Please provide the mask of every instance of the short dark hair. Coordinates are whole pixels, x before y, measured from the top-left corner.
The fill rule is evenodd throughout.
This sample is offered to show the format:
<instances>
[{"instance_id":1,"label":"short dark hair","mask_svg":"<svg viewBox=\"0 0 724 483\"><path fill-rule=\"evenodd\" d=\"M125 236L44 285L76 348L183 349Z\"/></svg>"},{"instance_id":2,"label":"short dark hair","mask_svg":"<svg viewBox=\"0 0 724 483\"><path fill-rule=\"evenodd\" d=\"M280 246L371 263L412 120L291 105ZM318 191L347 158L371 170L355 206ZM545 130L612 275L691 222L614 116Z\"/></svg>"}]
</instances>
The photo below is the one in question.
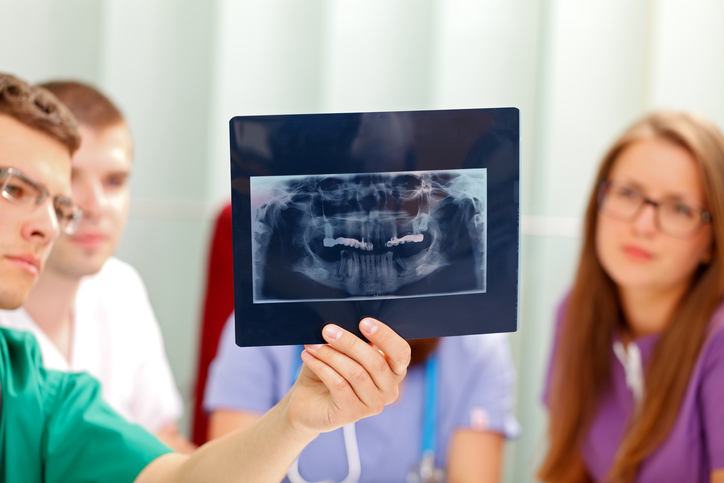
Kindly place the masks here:
<instances>
[{"instance_id":1,"label":"short dark hair","mask_svg":"<svg viewBox=\"0 0 724 483\"><path fill-rule=\"evenodd\" d=\"M65 145L71 155L80 147L80 139L76 119L66 106L55 96L44 88L32 85L10 74L0 73L0 114L6 114L26 125L47 134Z\"/></svg>"},{"instance_id":2,"label":"short dark hair","mask_svg":"<svg viewBox=\"0 0 724 483\"><path fill-rule=\"evenodd\" d=\"M108 97L92 86L81 82L69 80L65 81L58 81L43 82L40 86L51 92L68 107L79 123L94 129L102 129L125 122L123 115L117 107Z\"/></svg>"}]
</instances>

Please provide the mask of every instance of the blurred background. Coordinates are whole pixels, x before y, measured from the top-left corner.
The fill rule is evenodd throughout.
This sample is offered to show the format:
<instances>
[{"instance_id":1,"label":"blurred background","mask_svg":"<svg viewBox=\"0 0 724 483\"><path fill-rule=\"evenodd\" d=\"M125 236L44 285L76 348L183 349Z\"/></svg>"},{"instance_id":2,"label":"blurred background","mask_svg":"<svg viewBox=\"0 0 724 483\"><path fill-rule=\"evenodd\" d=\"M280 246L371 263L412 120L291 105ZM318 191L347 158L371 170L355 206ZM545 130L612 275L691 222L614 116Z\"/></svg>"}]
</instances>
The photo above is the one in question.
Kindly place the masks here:
<instances>
[{"instance_id":1,"label":"blurred background","mask_svg":"<svg viewBox=\"0 0 724 483\"><path fill-rule=\"evenodd\" d=\"M228 121L234 115L518 106L522 119L522 228L520 329L511 338L518 373L517 414L524 429L523 437L507 445L505 482L529 482L544 450L545 416L540 403L542 381L549 352L554 308L571 281L578 254L580 219L596 165L606 147L626 125L651 108L668 107L700 111L724 126L724 1L703 0L245 0L0 0L0 69L34 82L71 77L95 84L112 97L126 114L135 138L131 216L118 256L136 266L144 279L163 332L174 375L189 407L193 383L208 243L214 216L229 198Z\"/></svg>"}]
</instances>

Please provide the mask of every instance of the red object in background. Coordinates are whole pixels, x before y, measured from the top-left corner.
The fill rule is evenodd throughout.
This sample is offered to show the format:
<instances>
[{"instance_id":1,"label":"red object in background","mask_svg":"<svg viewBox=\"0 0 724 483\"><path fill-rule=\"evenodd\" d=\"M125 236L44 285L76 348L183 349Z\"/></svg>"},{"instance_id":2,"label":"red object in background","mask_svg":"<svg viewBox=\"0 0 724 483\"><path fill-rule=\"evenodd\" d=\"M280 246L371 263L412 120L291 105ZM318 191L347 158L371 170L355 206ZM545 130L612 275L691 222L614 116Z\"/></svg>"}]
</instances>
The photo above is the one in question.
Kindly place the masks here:
<instances>
[{"instance_id":1,"label":"red object in background","mask_svg":"<svg viewBox=\"0 0 724 483\"><path fill-rule=\"evenodd\" d=\"M215 355L222 330L234 308L232 221L231 205L227 204L217 218L210 247L203 315L200 331L200 343L193 402L193 426L192 441L199 446L207 441L208 418L202 407L208 368Z\"/></svg>"}]
</instances>

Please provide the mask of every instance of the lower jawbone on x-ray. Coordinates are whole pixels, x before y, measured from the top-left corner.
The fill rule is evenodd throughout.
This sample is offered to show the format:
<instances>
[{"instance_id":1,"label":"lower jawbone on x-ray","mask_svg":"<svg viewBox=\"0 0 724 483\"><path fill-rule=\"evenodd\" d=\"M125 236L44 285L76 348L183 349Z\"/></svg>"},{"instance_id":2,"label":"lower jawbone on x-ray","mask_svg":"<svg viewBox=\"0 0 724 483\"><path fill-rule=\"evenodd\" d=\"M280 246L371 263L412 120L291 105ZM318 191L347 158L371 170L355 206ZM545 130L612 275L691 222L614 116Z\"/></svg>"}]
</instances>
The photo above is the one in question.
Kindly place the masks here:
<instances>
[{"instance_id":1,"label":"lower jawbone on x-ray","mask_svg":"<svg viewBox=\"0 0 724 483\"><path fill-rule=\"evenodd\" d=\"M413 297L485 292L486 280L487 190L487 173L485 168L476 169L354 174L251 177L252 268L254 303L265 303Z\"/></svg>"}]
</instances>

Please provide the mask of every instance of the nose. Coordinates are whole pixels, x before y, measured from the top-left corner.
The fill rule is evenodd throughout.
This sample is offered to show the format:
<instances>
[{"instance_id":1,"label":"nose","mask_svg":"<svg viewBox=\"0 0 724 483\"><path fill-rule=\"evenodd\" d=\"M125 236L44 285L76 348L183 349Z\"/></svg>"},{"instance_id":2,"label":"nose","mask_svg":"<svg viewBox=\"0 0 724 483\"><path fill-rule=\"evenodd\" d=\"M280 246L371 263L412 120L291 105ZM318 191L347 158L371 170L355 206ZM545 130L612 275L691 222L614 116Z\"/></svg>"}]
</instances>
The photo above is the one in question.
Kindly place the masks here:
<instances>
[{"instance_id":1,"label":"nose","mask_svg":"<svg viewBox=\"0 0 724 483\"><path fill-rule=\"evenodd\" d=\"M647 201L643 205L633 221L634 230L638 233L644 235L649 235L657 231L658 228L656 219L658 206L656 204Z\"/></svg>"},{"instance_id":2,"label":"nose","mask_svg":"<svg viewBox=\"0 0 724 483\"><path fill-rule=\"evenodd\" d=\"M60 230L52 199L48 197L43 204L33 211L22 226L21 233L22 237L27 240L32 240L44 244L48 244L55 240L60 234Z\"/></svg>"},{"instance_id":3,"label":"nose","mask_svg":"<svg viewBox=\"0 0 724 483\"><path fill-rule=\"evenodd\" d=\"M96 219L105 209L108 203L108 199L101 183L93 180L88 180L81 185L74 183L73 190L73 200L80 205L84 212L84 219Z\"/></svg>"}]
</instances>

